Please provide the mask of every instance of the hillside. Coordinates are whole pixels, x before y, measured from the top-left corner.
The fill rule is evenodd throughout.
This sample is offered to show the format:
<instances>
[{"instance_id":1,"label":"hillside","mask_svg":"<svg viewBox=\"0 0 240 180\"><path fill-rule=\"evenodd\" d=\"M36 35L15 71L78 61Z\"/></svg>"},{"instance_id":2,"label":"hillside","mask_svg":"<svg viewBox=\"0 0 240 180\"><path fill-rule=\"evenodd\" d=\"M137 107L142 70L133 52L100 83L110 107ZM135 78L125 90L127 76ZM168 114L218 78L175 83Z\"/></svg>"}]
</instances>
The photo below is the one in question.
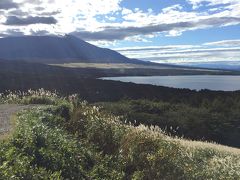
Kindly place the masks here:
<instances>
[{"instance_id":1,"label":"hillside","mask_svg":"<svg viewBox=\"0 0 240 180\"><path fill-rule=\"evenodd\" d=\"M4 103L45 104L45 106L38 107L19 113L16 119L16 127L11 137L7 140L0 142L0 178L5 179L50 179L134 179L140 180L143 179L239 179L240 153L239 149L202 142L196 142L170 137L163 133L159 128L155 127L148 128L142 125L137 127L127 124L121 123L118 117L106 113L100 112L98 107L88 105L86 102L79 101L77 96L70 96L67 98L62 98L53 93L41 90L37 91L30 91L24 94L12 94L0 97L0 102Z\"/></svg>"},{"instance_id":2,"label":"hillside","mask_svg":"<svg viewBox=\"0 0 240 180\"><path fill-rule=\"evenodd\" d=\"M205 98L199 98L197 103L191 94L192 99L185 98L181 103L179 97L178 101L172 102L173 98L167 101L153 100L152 101L144 99L140 100L132 100L126 99L116 102L97 103L97 105L103 107L102 110L121 117L122 122L127 121L136 125L157 126L166 131L169 135L187 138L193 140L201 140L217 142L217 143L234 147L240 148L240 130L239 132L240 124L240 114L239 110L240 102L240 97L235 94L233 99L229 97Z\"/></svg>"},{"instance_id":3,"label":"hillside","mask_svg":"<svg viewBox=\"0 0 240 180\"><path fill-rule=\"evenodd\" d=\"M115 51L109 49L101 48L97 47L71 35L66 35L64 36L26 36L12 37L0 38L0 59L9 60L24 60L30 62L53 63L68 63L72 62L103 63L121 63L142 62L135 60L131 60Z\"/></svg>"}]
</instances>

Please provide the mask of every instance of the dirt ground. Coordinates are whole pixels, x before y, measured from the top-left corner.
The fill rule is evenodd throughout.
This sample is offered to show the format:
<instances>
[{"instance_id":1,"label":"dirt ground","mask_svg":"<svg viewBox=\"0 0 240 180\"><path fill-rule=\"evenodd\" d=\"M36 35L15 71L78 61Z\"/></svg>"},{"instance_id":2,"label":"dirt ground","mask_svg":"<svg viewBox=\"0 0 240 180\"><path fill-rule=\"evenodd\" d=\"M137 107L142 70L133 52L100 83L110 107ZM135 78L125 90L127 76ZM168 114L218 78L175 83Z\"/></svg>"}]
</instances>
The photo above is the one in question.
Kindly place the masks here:
<instances>
[{"instance_id":1,"label":"dirt ground","mask_svg":"<svg viewBox=\"0 0 240 180\"><path fill-rule=\"evenodd\" d=\"M11 129L11 120L10 122L11 116L20 111L31 107L29 106L20 105L10 104L0 104L0 135L2 135L9 132Z\"/></svg>"}]
</instances>

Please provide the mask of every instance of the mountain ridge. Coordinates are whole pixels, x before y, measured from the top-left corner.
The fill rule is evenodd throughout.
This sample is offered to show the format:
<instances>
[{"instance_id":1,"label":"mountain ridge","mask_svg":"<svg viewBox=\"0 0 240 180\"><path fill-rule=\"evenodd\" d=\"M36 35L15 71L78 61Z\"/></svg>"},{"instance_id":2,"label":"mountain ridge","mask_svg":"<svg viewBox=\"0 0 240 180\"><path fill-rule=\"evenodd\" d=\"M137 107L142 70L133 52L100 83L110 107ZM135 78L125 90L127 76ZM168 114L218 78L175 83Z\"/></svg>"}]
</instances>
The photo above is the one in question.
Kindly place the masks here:
<instances>
[{"instance_id":1,"label":"mountain ridge","mask_svg":"<svg viewBox=\"0 0 240 180\"><path fill-rule=\"evenodd\" d=\"M97 47L74 36L70 35L63 36L24 36L6 37L0 39L0 59L9 60L22 60L30 62L53 63L71 63L75 62L99 63L144 63L143 61L137 60L133 60L126 57L117 52L110 49Z\"/></svg>"}]
</instances>

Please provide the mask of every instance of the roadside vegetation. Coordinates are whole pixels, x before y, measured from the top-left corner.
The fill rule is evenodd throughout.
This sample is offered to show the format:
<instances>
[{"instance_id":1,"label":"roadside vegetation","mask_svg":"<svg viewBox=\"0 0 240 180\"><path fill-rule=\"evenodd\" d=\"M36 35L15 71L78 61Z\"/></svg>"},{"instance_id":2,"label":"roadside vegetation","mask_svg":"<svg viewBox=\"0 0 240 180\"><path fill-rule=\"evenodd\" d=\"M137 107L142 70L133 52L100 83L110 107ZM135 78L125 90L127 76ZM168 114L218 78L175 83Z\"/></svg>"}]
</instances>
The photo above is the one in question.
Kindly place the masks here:
<instances>
[{"instance_id":1,"label":"roadside vegetation","mask_svg":"<svg viewBox=\"0 0 240 180\"><path fill-rule=\"evenodd\" d=\"M221 144L232 146L240 148L240 100L237 98L232 98L216 98L212 100L205 99L194 105L189 102L184 102L178 103L174 102L170 102L143 100L122 100L118 102L114 102L96 103L105 111L121 117L121 121L131 122L133 125L137 126L141 124L148 126L158 126L170 135L175 136L182 137L194 140L201 140L220 143Z\"/></svg>"},{"instance_id":2,"label":"roadside vegetation","mask_svg":"<svg viewBox=\"0 0 240 180\"><path fill-rule=\"evenodd\" d=\"M40 104L42 105L20 112L16 117L16 128L12 135L6 140L0 141L0 175L1 179L138 179L240 179L240 153L238 149L208 143L189 141L182 139L168 136L158 127L148 127L141 125L136 127L130 124L122 122L120 117L101 111L97 106L93 106L83 101L79 101L77 95L62 98L55 93L40 90L38 91L30 91L26 93L9 93L9 95L1 95L1 102L9 103Z\"/></svg>"}]
</instances>

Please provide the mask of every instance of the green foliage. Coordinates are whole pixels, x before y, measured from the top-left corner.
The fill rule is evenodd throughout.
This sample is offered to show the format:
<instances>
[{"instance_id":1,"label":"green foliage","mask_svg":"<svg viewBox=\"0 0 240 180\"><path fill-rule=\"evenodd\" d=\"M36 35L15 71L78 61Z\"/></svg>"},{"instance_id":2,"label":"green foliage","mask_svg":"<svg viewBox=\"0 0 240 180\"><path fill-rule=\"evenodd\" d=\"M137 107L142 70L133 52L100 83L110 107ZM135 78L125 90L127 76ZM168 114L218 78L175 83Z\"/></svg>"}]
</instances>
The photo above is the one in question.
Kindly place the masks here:
<instances>
[{"instance_id":1,"label":"green foliage","mask_svg":"<svg viewBox=\"0 0 240 180\"><path fill-rule=\"evenodd\" d=\"M208 148L203 145L203 147L191 148L182 145L181 141L177 141L173 139L170 139L166 136L154 130L152 132L144 126L134 128L131 132L126 135L122 142L122 154L125 159L130 176L134 178L138 177L138 179L209 179L238 179L240 175L238 171L240 156L222 152L213 148Z\"/></svg>"},{"instance_id":2,"label":"green foliage","mask_svg":"<svg viewBox=\"0 0 240 180\"><path fill-rule=\"evenodd\" d=\"M12 137L8 140L0 142L0 179L93 179L122 179L123 173L114 168L118 166L112 162L115 157L106 155L99 151L99 147L93 143L88 142L88 138L81 139L72 132L67 131L68 127L70 127L72 117L75 111L74 108L80 104L77 100L72 97L68 100L60 99L56 101L54 106L39 106L21 113L17 117L17 127ZM107 144L114 144L109 136L110 139L105 146L107 150ZM86 113L87 109L94 114L94 108L92 112L90 107L86 106ZM107 135L100 136L104 139ZM88 137L94 142L93 137ZM22 99L27 98L23 96Z\"/></svg>"},{"instance_id":3,"label":"green foliage","mask_svg":"<svg viewBox=\"0 0 240 180\"><path fill-rule=\"evenodd\" d=\"M121 138L125 132L126 131L125 129L117 117L107 114L102 113L100 112L98 107L94 106L93 107L89 106L88 107L86 103L82 103L74 113L72 120L68 123L68 127L70 132L77 134L82 138L86 139L88 142L92 143L103 151L103 153L107 154L111 154L115 152L116 152L119 147Z\"/></svg>"},{"instance_id":4,"label":"green foliage","mask_svg":"<svg viewBox=\"0 0 240 180\"><path fill-rule=\"evenodd\" d=\"M170 135L188 138L195 140L203 140L212 141L223 144L238 147L240 147L240 133L239 129L240 119L240 101L237 99L217 99L213 101L205 100L202 104L195 106L189 105L185 103L168 103L160 101L138 100L124 100L119 102L109 103L100 103L100 105L104 107L104 110L119 116L123 116L122 121L130 122L135 125L143 124L149 126L153 125L158 126L165 130Z\"/></svg>"},{"instance_id":5,"label":"green foliage","mask_svg":"<svg viewBox=\"0 0 240 180\"><path fill-rule=\"evenodd\" d=\"M69 98L60 98L53 102L54 105L40 106L22 112L18 114L17 119L16 129L11 138L7 140L0 142L0 179L112 179L116 180L125 179L206 179L240 179L240 174L239 170L240 164L240 154L238 150L206 143L194 142L169 137L156 127L148 127L141 125L136 127L125 124L120 121L122 117L119 117L100 111L98 107L89 105L85 102L79 102L77 97L73 96ZM130 111L134 110L140 111L142 106L145 110L145 113L149 114L178 111L178 105L174 106L170 104L165 104L139 102L133 109L131 104L122 105L121 111L126 107L131 107ZM45 104L50 104L46 100Z\"/></svg>"},{"instance_id":6,"label":"green foliage","mask_svg":"<svg viewBox=\"0 0 240 180\"><path fill-rule=\"evenodd\" d=\"M124 179L210 179L214 177L216 179L233 179L240 176L238 169L240 161L239 150L237 154L221 150L221 148L212 146L208 147L207 143L203 143L199 146L195 146L195 142L189 142L185 143L185 141L171 138L162 133L160 129L151 127L151 129L143 126L134 127L130 125L124 125L119 122L119 117L115 117L103 112L99 112L99 108L93 107L89 107L87 104L83 103L70 123L71 125L68 130L75 133L80 137L87 140L87 142L95 145L98 151L102 152L107 156L112 156L117 163L111 165L124 174Z\"/></svg>"},{"instance_id":7,"label":"green foliage","mask_svg":"<svg viewBox=\"0 0 240 180\"><path fill-rule=\"evenodd\" d=\"M3 159L1 168L4 170L13 168L12 175L25 179L31 179L35 173L29 173L28 170L36 167L40 167L46 171L52 174L60 173L61 177L73 179L77 177L85 177L83 168L88 165L85 163L85 158L86 150L81 148L81 144L73 137L60 128L57 121L60 119L58 116L54 116L47 111L39 108L38 110L25 112L19 116L19 121L17 125L17 128L12 139L10 139L8 143L11 148L7 150Z\"/></svg>"}]
</instances>

